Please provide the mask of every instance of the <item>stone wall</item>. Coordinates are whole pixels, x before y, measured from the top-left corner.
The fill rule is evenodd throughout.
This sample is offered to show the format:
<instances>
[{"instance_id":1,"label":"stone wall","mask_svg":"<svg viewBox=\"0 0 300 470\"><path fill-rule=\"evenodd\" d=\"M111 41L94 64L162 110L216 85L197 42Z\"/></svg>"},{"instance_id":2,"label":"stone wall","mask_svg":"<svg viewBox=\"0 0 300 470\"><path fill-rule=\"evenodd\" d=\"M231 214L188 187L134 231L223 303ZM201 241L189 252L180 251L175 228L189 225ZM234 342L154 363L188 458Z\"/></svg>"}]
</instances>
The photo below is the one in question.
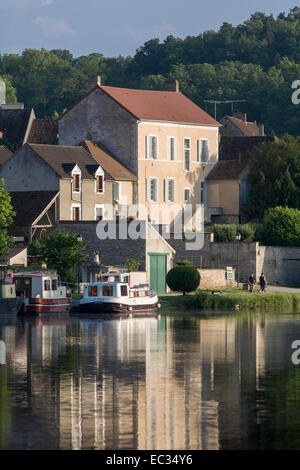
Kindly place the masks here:
<instances>
[{"instance_id":1,"label":"stone wall","mask_svg":"<svg viewBox=\"0 0 300 470\"><path fill-rule=\"evenodd\" d=\"M204 289L220 289L230 287L236 287L235 276L235 271L233 271L233 280L226 279L226 271L223 269L198 269L199 273L201 277L199 288Z\"/></svg>"},{"instance_id":2,"label":"stone wall","mask_svg":"<svg viewBox=\"0 0 300 470\"><path fill-rule=\"evenodd\" d=\"M268 247L259 247L257 259L257 275L264 271L268 283L275 284L279 284L285 286L289 286L300 287L300 247Z\"/></svg>"}]
</instances>

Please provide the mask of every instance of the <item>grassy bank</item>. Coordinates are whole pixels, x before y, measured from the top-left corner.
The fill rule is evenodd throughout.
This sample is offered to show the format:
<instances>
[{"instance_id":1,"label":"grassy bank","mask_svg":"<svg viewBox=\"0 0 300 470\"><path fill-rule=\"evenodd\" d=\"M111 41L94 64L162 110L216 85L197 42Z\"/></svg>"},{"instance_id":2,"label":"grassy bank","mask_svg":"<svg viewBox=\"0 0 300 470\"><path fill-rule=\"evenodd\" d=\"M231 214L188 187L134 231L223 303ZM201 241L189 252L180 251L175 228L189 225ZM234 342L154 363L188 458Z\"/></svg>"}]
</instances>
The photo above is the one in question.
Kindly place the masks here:
<instances>
[{"instance_id":1,"label":"grassy bank","mask_svg":"<svg viewBox=\"0 0 300 470\"><path fill-rule=\"evenodd\" d=\"M179 295L177 296L161 297L160 301L163 310L173 310L177 309L184 310L224 311L247 311L252 310L264 312L271 311L288 311L293 312L300 311L300 293L262 293L254 292L252 294L238 290L213 294L209 291L198 290L195 294L185 296Z\"/></svg>"}]
</instances>

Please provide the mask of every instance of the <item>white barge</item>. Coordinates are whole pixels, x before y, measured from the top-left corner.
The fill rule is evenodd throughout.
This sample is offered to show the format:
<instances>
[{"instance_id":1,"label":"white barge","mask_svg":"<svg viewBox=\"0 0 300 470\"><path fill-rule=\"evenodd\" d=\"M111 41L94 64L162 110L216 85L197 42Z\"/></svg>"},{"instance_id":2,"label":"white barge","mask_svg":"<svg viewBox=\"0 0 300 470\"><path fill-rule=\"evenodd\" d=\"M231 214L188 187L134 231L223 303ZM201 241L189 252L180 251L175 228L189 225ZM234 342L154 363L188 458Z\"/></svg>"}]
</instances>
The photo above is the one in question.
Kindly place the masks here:
<instances>
[{"instance_id":1,"label":"white barge","mask_svg":"<svg viewBox=\"0 0 300 470\"><path fill-rule=\"evenodd\" d=\"M78 304L71 308L71 312L88 313L116 313L136 311L150 311L155 310L160 307L157 294L147 285L142 285L130 287L130 273L111 272L100 274L96 282L91 283L84 285L83 297Z\"/></svg>"}]
</instances>

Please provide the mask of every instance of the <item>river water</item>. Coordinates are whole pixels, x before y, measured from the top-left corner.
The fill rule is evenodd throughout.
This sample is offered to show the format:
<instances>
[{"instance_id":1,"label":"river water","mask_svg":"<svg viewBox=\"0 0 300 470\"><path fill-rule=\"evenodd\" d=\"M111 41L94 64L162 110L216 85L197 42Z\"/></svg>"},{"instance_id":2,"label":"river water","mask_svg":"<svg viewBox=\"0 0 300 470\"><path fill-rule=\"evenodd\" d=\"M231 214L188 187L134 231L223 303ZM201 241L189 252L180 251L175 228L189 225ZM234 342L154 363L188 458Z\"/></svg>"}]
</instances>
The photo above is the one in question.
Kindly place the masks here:
<instances>
[{"instance_id":1,"label":"river water","mask_svg":"<svg viewBox=\"0 0 300 470\"><path fill-rule=\"evenodd\" d=\"M291 344L300 338L300 315L284 314L245 314L210 316L178 314L147 318L114 319L69 317L65 316L18 319L2 318L0 322L0 337L7 350L0 366L0 449L181 449L185 450L210 449L300 449L300 365L293 365Z\"/></svg>"}]
</instances>

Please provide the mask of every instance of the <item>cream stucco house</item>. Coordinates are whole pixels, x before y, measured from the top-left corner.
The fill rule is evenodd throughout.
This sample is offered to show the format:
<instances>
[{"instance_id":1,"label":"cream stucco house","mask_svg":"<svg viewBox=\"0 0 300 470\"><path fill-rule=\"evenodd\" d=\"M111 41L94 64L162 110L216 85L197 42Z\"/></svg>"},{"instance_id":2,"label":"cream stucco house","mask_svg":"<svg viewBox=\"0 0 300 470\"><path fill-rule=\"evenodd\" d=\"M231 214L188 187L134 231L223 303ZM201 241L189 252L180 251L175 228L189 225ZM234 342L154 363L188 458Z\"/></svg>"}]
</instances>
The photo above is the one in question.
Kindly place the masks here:
<instances>
[{"instance_id":1,"label":"cream stucco house","mask_svg":"<svg viewBox=\"0 0 300 470\"><path fill-rule=\"evenodd\" d=\"M148 217L156 223L169 223L181 213L186 204L191 203L206 207L206 177L218 159L219 130L220 124L180 92L177 81L170 83L167 91L139 90L102 86L100 77L91 77L88 92L81 100L59 118L59 143L63 145L77 145L85 139L102 144L114 154L119 161L137 176L137 181L135 202L140 205L138 215L141 219Z\"/></svg>"}]
</instances>

